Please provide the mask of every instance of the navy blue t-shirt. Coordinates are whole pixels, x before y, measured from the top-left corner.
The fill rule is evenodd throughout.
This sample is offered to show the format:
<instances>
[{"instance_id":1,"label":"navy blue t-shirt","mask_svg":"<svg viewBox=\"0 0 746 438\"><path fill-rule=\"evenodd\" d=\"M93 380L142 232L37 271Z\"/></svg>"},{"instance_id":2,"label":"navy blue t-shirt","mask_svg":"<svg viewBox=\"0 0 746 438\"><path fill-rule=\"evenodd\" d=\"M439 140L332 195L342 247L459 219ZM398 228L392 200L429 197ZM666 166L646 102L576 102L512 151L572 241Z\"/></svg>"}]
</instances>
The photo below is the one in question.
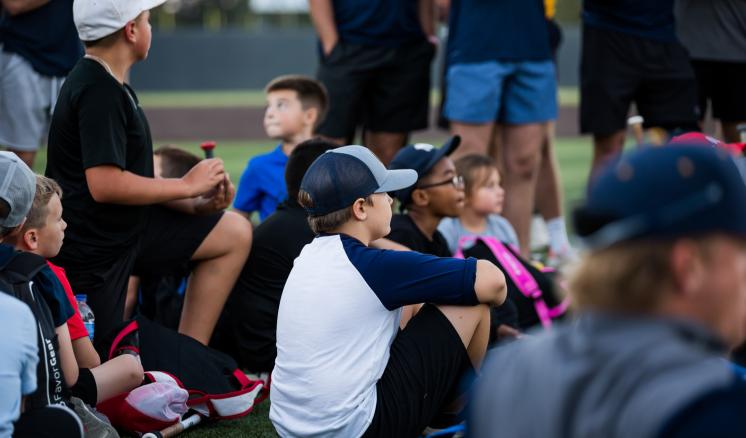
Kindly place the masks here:
<instances>
[{"instance_id":1,"label":"navy blue t-shirt","mask_svg":"<svg viewBox=\"0 0 746 438\"><path fill-rule=\"evenodd\" d=\"M665 42L676 42L675 25L675 18L673 12L674 0L584 0L582 16L583 24L608 30L622 32L639 37Z\"/></svg>"},{"instance_id":2,"label":"navy blue t-shirt","mask_svg":"<svg viewBox=\"0 0 746 438\"><path fill-rule=\"evenodd\" d=\"M4 11L0 17L0 43L3 47L3 51L18 54L28 61L37 72L46 76L66 76L83 54L83 49L74 24L72 10L73 0L51 0L39 8L12 17Z\"/></svg>"},{"instance_id":3,"label":"navy blue t-shirt","mask_svg":"<svg viewBox=\"0 0 746 438\"><path fill-rule=\"evenodd\" d=\"M494 60L512 61L525 60L547 60L551 58L547 25L545 17L543 0L452 0L449 21L449 38L447 50L447 59L449 64L473 63Z\"/></svg>"},{"instance_id":4,"label":"navy blue t-shirt","mask_svg":"<svg viewBox=\"0 0 746 438\"><path fill-rule=\"evenodd\" d=\"M418 15L418 0L333 0L334 17L341 41L363 45L386 46L395 46L424 39L424 35Z\"/></svg>"}]
</instances>

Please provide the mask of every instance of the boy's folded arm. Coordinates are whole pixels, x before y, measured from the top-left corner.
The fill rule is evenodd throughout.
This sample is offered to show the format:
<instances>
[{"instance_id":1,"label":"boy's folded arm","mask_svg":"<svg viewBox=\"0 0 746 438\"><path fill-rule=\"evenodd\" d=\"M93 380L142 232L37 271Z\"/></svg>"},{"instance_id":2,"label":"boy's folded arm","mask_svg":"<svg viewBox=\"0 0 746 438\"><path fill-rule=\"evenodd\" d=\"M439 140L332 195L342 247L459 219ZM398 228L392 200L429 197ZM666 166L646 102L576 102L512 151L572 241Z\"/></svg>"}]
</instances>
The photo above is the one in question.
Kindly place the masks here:
<instances>
[{"instance_id":1,"label":"boy's folded arm","mask_svg":"<svg viewBox=\"0 0 746 438\"><path fill-rule=\"evenodd\" d=\"M112 165L102 165L89 168L85 170L86 179L91 195L96 202L130 205L146 205L160 203L177 199L190 197L189 188L182 179L154 179L141 176Z\"/></svg>"},{"instance_id":2,"label":"boy's folded arm","mask_svg":"<svg viewBox=\"0 0 746 438\"><path fill-rule=\"evenodd\" d=\"M101 363L100 357L94 348L91 341L88 337L83 337L72 341L72 346L74 355L79 368L94 368L100 365Z\"/></svg>"},{"instance_id":3,"label":"boy's folded arm","mask_svg":"<svg viewBox=\"0 0 746 438\"><path fill-rule=\"evenodd\" d=\"M451 258L443 258L411 251L383 251L375 249L363 250L361 246L349 249L348 255L351 261L386 308L392 310L411 304L427 303L450 305L475 305L481 303L475 291L475 282L477 261L472 258L466 260Z\"/></svg>"},{"instance_id":4,"label":"boy's folded arm","mask_svg":"<svg viewBox=\"0 0 746 438\"><path fill-rule=\"evenodd\" d=\"M87 168L85 174L89 190L94 200L103 203L111 203L127 205L147 205L161 203L178 199L189 198L201 195L222 182L224 178L222 161L213 159L201 161L181 179L155 179L138 175L114 165L99 165Z\"/></svg>"},{"instance_id":5,"label":"boy's folded arm","mask_svg":"<svg viewBox=\"0 0 746 438\"><path fill-rule=\"evenodd\" d=\"M480 303L489 304L497 306L502 305L506 298L507 292L507 288L504 275L500 269L492 263L486 260L478 260L476 270L474 289Z\"/></svg>"},{"instance_id":6,"label":"boy's folded arm","mask_svg":"<svg viewBox=\"0 0 746 438\"><path fill-rule=\"evenodd\" d=\"M55 328L58 340L59 359L63 373L65 382L68 387L74 386L78 379L79 373L78 365L74 353L67 323Z\"/></svg>"}]
</instances>

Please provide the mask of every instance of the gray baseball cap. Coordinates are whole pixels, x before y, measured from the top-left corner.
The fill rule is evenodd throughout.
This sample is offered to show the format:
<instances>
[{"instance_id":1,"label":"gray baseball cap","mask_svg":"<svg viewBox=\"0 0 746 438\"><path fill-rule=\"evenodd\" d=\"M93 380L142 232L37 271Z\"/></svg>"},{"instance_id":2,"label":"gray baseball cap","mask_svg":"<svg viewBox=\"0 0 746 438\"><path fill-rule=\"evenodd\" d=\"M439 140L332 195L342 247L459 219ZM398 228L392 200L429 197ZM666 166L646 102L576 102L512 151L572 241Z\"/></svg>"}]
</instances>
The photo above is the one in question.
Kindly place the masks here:
<instances>
[{"instance_id":1,"label":"gray baseball cap","mask_svg":"<svg viewBox=\"0 0 746 438\"><path fill-rule=\"evenodd\" d=\"M314 206L305 210L312 216L321 216L348 207L354 203L356 199L363 198L375 193L382 193L396 191L413 185L417 180L417 171L410 169L388 170L372 152L367 147L356 145L351 145L329 150L323 154L314 161L307 171L301 183L301 189L309 194Z\"/></svg>"},{"instance_id":2,"label":"gray baseball cap","mask_svg":"<svg viewBox=\"0 0 746 438\"><path fill-rule=\"evenodd\" d=\"M0 226L7 228L12 228L21 225L26 217L31 207L35 195L36 183L36 177L32 170L14 153L5 151L0 151L0 198L8 204L10 211L7 217L0 219Z\"/></svg>"}]
</instances>

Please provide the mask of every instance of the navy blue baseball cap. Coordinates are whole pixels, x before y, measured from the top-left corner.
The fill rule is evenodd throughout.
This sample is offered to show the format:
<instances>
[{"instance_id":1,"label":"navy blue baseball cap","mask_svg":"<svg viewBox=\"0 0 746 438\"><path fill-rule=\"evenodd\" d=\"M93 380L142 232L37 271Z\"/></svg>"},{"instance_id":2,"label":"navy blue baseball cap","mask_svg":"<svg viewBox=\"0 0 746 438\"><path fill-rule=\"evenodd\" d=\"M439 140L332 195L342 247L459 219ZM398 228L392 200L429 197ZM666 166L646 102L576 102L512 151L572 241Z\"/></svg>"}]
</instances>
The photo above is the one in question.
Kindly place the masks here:
<instances>
[{"instance_id":1,"label":"navy blue baseball cap","mask_svg":"<svg viewBox=\"0 0 746 438\"><path fill-rule=\"evenodd\" d=\"M327 151L316 159L307 170L301 182L300 189L309 194L313 205L304 207L310 216L321 216L351 206L357 199L366 197L375 193L384 193L399 190L414 184L417 179L417 174L413 169L388 170L372 152L364 146L352 145L341 147Z\"/></svg>"},{"instance_id":2,"label":"navy blue baseball cap","mask_svg":"<svg viewBox=\"0 0 746 438\"><path fill-rule=\"evenodd\" d=\"M746 237L746 185L743 172L733 156L725 150L692 145L677 145L644 148L623 156L603 170L590 189L585 204L574 211L575 229L589 249L600 249L622 242L637 239L661 239L721 233Z\"/></svg>"},{"instance_id":3,"label":"navy blue baseball cap","mask_svg":"<svg viewBox=\"0 0 746 438\"><path fill-rule=\"evenodd\" d=\"M411 144L401 149L395 156L389 166L389 169L414 169L417 173L418 180L426 175L443 157L451 155L459 145L461 141L461 137L457 135L450 138L442 147L438 148L430 144L423 143ZM392 193L400 202L403 206L411 203L411 195L415 187L408 187Z\"/></svg>"}]
</instances>

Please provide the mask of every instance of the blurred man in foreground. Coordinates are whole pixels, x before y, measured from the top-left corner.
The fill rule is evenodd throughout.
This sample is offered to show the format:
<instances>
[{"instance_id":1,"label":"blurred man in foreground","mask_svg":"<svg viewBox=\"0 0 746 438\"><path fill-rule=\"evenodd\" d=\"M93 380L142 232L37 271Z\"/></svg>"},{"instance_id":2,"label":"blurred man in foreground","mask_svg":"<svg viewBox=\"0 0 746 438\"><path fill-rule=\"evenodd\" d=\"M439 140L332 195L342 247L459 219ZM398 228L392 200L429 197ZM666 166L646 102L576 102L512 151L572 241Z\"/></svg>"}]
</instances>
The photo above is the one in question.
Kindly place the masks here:
<instances>
[{"instance_id":1,"label":"blurred man in foreground","mask_svg":"<svg viewBox=\"0 0 746 438\"><path fill-rule=\"evenodd\" d=\"M638 150L604 169L589 192L587 203L575 212L576 229L590 248L570 283L579 316L575 322L545 335L525 339L500 350L486 362L475 399L470 433L475 437L488 436L498 430L508 430L506 436L581 437L638 437L741 436L746 428L746 417L737 413L746 403L746 383L723 357L729 348L743 342L746 326L746 198L746 187L734 158L726 151L705 146L673 146Z\"/></svg>"}]
</instances>

